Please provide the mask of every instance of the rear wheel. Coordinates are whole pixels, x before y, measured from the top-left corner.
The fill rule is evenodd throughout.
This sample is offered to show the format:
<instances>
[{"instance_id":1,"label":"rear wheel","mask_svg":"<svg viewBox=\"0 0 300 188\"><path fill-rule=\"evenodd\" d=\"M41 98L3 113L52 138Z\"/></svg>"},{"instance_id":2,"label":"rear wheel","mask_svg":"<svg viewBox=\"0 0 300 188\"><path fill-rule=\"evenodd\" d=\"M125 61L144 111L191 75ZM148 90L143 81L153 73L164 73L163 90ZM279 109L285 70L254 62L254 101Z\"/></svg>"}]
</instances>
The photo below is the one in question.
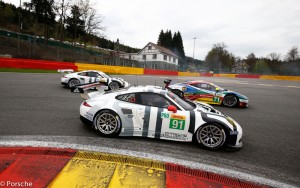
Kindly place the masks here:
<instances>
[{"instance_id":1,"label":"rear wheel","mask_svg":"<svg viewBox=\"0 0 300 188\"><path fill-rule=\"evenodd\" d=\"M119 135L121 128L121 121L119 116L114 112L110 110L103 110L97 114L93 122L95 129L99 131L101 135L109 137L114 137Z\"/></svg>"},{"instance_id":2,"label":"rear wheel","mask_svg":"<svg viewBox=\"0 0 300 188\"><path fill-rule=\"evenodd\" d=\"M233 107L237 105L238 103L238 99L235 95L229 94L230 95L226 95L223 100L223 105L229 107Z\"/></svg>"},{"instance_id":3,"label":"rear wheel","mask_svg":"<svg viewBox=\"0 0 300 188\"><path fill-rule=\"evenodd\" d=\"M116 82L112 82L109 84L109 88L112 90L116 90L119 89L119 84Z\"/></svg>"},{"instance_id":4,"label":"rear wheel","mask_svg":"<svg viewBox=\"0 0 300 188\"><path fill-rule=\"evenodd\" d=\"M220 125L216 123L210 123L200 127L197 131L195 136L196 136L197 143L206 148L211 149L217 149L221 147L225 142L226 138L226 134L224 128Z\"/></svg>"},{"instance_id":5,"label":"rear wheel","mask_svg":"<svg viewBox=\"0 0 300 188\"><path fill-rule=\"evenodd\" d=\"M70 88L76 86L76 85L80 85L80 81L77 79L73 79L75 78L71 79L70 79L68 83L68 87Z\"/></svg>"}]
</instances>

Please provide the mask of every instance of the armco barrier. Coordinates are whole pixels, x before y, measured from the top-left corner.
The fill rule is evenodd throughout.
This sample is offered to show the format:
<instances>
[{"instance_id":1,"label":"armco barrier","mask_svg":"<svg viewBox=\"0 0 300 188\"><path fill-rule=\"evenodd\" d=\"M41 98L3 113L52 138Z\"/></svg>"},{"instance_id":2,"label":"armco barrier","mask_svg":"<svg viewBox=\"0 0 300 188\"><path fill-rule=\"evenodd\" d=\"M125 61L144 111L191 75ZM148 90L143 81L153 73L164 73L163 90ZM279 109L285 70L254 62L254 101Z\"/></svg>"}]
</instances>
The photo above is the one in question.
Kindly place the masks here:
<instances>
[{"instance_id":1,"label":"armco barrier","mask_svg":"<svg viewBox=\"0 0 300 188\"><path fill-rule=\"evenodd\" d=\"M217 77L226 77L235 78L237 74L215 74L212 76Z\"/></svg>"},{"instance_id":2,"label":"armco barrier","mask_svg":"<svg viewBox=\"0 0 300 188\"><path fill-rule=\"evenodd\" d=\"M178 76L186 76L197 77L201 75L199 73L185 72L178 72Z\"/></svg>"},{"instance_id":3,"label":"armco barrier","mask_svg":"<svg viewBox=\"0 0 300 188\"><path fill-rule=\"evenodd\" d=\"M236 78L260 78L260 75L252 74L240 74L236 75Z\"/></svg>"},{"instance_id":4,"label":"armco barrier","mask_svg":"<svg viewBox=\"0 0 300 188\"><path fill-rule=\"evenodd\" d=\"M75 71L77 71L77 67L74 63L66 62L47 61L43 60L22 59L13 58L0 58L0 68L10 68L29 69L39 69L48 70L67 69L72 69Z\"/></svg>"},{"instance_id":5,"label":"armco barrier","mask_svg":"<svg viewBox=\"0 0 300 188\"><path fill-rule=\"evenodd\" d=\"M78 71L89 70L97 70L108 73L113 74L129 74L142 75L144 72L143 68L135 68L129 67L113 66L101 65L89 64L78 63L74 64L78 67Z\"/></svg>"},{"instance_id":6,"label":"armco barrier","mask_svg":"<svg viewBox=\"0 0 300 188\"><path fill-rule=\"evenodd\" d=\"M298 76L277 76L265 75L261 75L260 78L261 79L277 80L283 80L296 81L300 81L300 77Z\"/></svg>"},{"instance_id":7,"label":"armco barrier","mask_svg":"<svg viewBox=\"0 0 300 188\"><path fill-rule=\"evenodd\" d=\"M213 77L215 75L211 73L200 73L200 76L203 77Z\"/></svg>"},{"instance_id":8,"label":"armco barrier","mask_svg":"<svg viewBox=\"0 0 300 188\"><path fill-rule=\"evenodd\" d=\"M176 71L161 70L145 69L144 70L144 75L167 75L174 76L178 76L178 72Z\"/></svg>"}]
</instances>

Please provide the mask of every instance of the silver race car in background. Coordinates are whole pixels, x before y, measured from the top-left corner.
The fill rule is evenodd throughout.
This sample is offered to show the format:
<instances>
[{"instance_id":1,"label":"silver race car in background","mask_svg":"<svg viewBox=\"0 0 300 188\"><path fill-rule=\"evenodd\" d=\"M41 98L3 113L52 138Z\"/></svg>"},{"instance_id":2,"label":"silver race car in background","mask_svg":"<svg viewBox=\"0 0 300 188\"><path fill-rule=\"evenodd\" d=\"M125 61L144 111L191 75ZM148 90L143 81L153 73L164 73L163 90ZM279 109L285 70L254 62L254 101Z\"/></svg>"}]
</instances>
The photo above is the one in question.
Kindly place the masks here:
<instances>
[{"instance_id":1,"label":"silver race car in background","mask_svg":"<svg viewBox=\"0 0 300 188\"><path fill-rule=\"evenodd\" d=\"M86 93L87 86L80 86L78 87L73 87L72 92L80 92L84 100L80 107L80 116L81 120L103 135L108 137L121 136L137 136L154 138L178 141L189 142L194 140L200 145L210 149L217 149L224 145L230 146L236 148L242 147L242 128L236 121L218 111L209 105L199 102L189 102L179 97L170 91L157 86L141 86L113 91L105 91L100 89L94 92Z\"/></svg>"},{"instance_id":2,"label":"silver race car in background","mask_svg":"<svg viewBox=\"0 0 300 188\"><path fill-rule=\"evenodd\" d=\"M62 70L57 70L65 75L62 76L61 80L61 84L66 86L70 88L74 86L79 85L91 83L94 83L98 81L103 78L107 79L109 89L114 90L116 89L129 87L129 83L125 81L121 78L112 77L108 75L103 72L95 70L89 70L78 72L69 73L72 71L69 69L60 69ZM67 72L69 74L64 74Z\"/></svg>"}]
</instances>

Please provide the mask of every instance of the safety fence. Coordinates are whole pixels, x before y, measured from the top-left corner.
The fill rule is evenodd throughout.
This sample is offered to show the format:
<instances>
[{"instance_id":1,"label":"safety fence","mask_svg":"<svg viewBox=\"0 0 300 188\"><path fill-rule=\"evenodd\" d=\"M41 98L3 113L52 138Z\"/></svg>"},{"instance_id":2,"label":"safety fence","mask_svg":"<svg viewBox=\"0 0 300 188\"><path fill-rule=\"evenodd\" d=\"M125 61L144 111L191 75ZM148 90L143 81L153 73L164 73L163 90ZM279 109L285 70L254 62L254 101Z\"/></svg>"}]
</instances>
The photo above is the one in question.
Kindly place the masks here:
<instances>
[{"instance_id":1,"label":"safety fence","mask_svg":"<svg viewBox=\"0 0 300 188\"><path fill-rule=\"evenodd\" d=\"M0 58L0 68L7 68L30 69L41 69L46 70L69 69L73 69L74 71L93 70L97 70L112 74L121 74L144 75L158 75L175 76L198 77L218 77L241 78L253 78L260 79L281 80L300 81L300 76L287 76L269 75L247 74L221 74L205 73L183 72L178 71L158 70L151 69L130 67L116 66L104 65L92 64L80 63L66 62L62 62L42 60L25 59L9 58Z\"/></svg>"}]
</instances>

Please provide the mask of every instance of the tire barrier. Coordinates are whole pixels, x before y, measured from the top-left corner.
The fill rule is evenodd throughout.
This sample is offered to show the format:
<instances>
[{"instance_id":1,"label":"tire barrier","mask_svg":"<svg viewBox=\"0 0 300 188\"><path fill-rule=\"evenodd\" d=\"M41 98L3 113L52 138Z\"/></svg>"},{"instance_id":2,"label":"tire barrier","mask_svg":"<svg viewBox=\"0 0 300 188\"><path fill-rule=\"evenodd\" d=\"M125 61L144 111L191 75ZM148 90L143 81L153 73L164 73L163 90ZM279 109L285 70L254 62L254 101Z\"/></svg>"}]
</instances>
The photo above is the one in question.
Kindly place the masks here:
<instances>
[{"instance_id":1,"label":"tire barrier","mask_svg":"<svg viewBox=\"0 0 300 188\"><path fill-rule=\"evenodd\" d=\"M174 71L162 70L146 69L144 69L144 75L165 75L174 76L178 76L178 71Z\"/></svg>"},{"instance_id":2,"label":"tire barrier","mask_svg":"<svg viewBox=\"0 0 300 188\"><path fill-rule=\"evenodd\" d=\"M98 70L106 73L113 74L133 74L140 75L144 74L144 69L140 68L126 67L118 66L114 66L102 65L90 64L76 63L74 64L78 67L78 71L89 70Z\"/></svg>"},{"instance_id":3,"label":"tire barrier","mask_svg":"<svg viewBox=\"0 0 300 188\"><path fill-rule=\"evenodd\" d=\"M268 75L246 74L222 74L204 73L182 72L178 71L160 70L149 69L129 67L115 66L104 65L92 64L79 63L65 62L61 62L42 60L23 59L15 58L0 58L0 68L6 68L29 69L37 69L48 70L69 69L73 69L74 71L93 70L98 70L106 73L113 74L121 74L144 75L158 75L175 76L198 77L218 77L241 78L251 78L260 79L279 80L300 81L300 76L288 76Z\"/></svg>"},{"instance_id":4,"label":"tire barrier","mask_svg":"<svg viewBox=\"0 0 300 188\"><path fill-rule=\"evenodd\" d=\"M54 61L38 60L26 59L6 58L0 58L0 68L8 68L27 69L38 69L49 70L68 69L72 69L75 71L77 71L77 67L74 63L66 62L58 62Z\"/></svg>"}]
</instances>

